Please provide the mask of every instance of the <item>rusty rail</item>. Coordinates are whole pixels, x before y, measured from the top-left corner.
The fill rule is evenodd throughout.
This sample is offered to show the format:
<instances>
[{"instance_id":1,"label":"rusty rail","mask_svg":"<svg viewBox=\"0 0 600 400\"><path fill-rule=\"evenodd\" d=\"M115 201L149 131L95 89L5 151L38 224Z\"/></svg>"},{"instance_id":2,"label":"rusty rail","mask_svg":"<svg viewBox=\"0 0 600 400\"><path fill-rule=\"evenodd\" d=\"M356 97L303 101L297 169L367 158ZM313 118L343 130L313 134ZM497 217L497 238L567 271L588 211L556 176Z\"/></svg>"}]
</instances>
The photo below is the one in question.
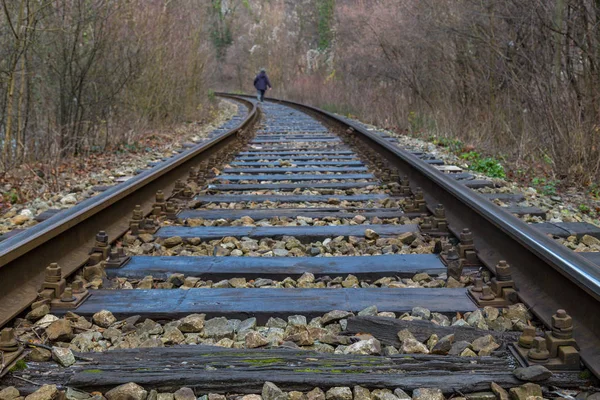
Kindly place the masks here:
<instances>
[{"instance_id":1,"label":"rusty rail","mask_svg":"<svg viewBox=\"0 0 600 400\"><path fill-rule=\"evenodd\" d=\"M134 206L140 204L143 210L150 211L157 190L170 191L177 179L184 178L191 167L225 146L256 119L258 111L255 105L244 99L236 98L249 109L248 115L240 125L212 139L186 151L98 195L86 200L71 208L0 243L0 328L24 310L36 299L39 288L44 279L45 269L50 262L57 262L62 268L63 275L67 276L77 270L87 261L89 249L93 246L96 233L101 230L106 232L112 241L122 236L129 229L129 219Z\"/></svg>"},{"instance_id":2,"label":"rusty rail","mask_svg":"<svg viewBox=\"0 0 600 400\"><path fill-rule=\"evenodd\" d=\"M559 244L463 185L445 175L418 158L357 124L318 108L294 102L277 99L267 99L291 106L334 122L345 129L351 128L358 133L357 137L373 148L408 176L412 187L422 187L427 204L444 204L451 231L458 237L463 228L468 228L474 233L474 242L480 259L492 272L500 260L506 260L512 265L512 275L517 287L519 297L549 329L552 325L552 316L559 309L566 309L573 319L574 327L573 335L580 347L581 357L584 363L595 375L600 377L600 302L600 268L576 253Z\"/></svg>"}]
</instances>

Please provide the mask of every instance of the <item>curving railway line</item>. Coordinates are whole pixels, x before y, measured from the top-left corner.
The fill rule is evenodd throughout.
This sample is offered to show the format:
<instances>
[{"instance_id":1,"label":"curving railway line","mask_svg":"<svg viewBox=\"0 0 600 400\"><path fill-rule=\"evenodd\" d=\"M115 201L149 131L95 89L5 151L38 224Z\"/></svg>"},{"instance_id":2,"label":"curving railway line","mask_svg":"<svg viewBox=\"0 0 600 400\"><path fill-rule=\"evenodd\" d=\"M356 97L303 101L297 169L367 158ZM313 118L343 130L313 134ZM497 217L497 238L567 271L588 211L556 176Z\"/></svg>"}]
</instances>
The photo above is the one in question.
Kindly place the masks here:
<instances>
[{"instance_id":1,"label":"curving railway line","mask_svg":"<svg viewBox=\"0 0 600 400\"><path fill-rule=\"evenodd\" d=\"M274 99L258 106L250 97L221 93L245 110L236 120L204 142L183 150L180 154L13 237L0 242L0 349L2 355L0 387L14 385L24 393L34 392L40 384L108 394L111 389L132 381L148 390L174 391L187 386L196 394L264 393L266 380L288 392L359 386L373 389L400 389L415 394L422 388L437 388L445 395L489 392L491 381L508 390L526 382L513 369L544 365L544 372L535 379L545 390L592 388L600 372L600 271L595 256L575 253L553 241L557 229L576 235L594 229L587 226L528 225L513 215L532 210L503 210L491 202L496 195L483 196L471 189L494 185L420 152L400 148L392 139L348 120L307 105ZM26 359L27 369L13 368L19 359ZM342 398L328 390L326 398Z\"/></svg>"}]
</instances>

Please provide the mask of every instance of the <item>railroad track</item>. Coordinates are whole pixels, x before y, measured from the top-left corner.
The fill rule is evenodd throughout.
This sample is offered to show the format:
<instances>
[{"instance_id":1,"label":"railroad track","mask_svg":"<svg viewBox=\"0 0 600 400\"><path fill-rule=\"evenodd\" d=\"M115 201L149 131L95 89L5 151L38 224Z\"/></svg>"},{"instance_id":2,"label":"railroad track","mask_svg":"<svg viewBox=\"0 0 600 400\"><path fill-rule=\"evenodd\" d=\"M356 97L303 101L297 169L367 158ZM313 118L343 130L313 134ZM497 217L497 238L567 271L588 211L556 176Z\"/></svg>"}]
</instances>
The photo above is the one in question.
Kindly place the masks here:
<instances>
[{"instance_id":1,"label":"railroad track","mask_svg":"<svg viewBox=\"0 0 600 400\"><path fill-rule=\"evenodd\" d=\"M523 384L512 372L516 364L546 366L553 374L543 379L544 387L580 388L590 383L581 366L600 376L599 272L593 257L577 255L546 237L565 227L543 225L531 227L489 201L470 189L494 185L422 154L401 149L390 139L326 112L300 104L273 100L258 107L246 97L220 94L242 103L249 111L239 125L70 210L0 244L0 324L6 326L0 341L6 371L27 353L28 369L7 374L0 385L16 384L24 394L35 390L37 382L102 393L132 381L146 388L172 392L187 386L197 393L259 393L275 399L278 388L263 385L269 380L285 391L297 390L319 394L312 389L361 386L373 389L403 389L418 397L419 388L438 388L445 394L489 391L491 380L508 389ZM590 226L570 227L568 233L589 232ZM327 398L347 398L347 392L329 392ZM510 213L533 212L512 207ZM57 369L55 360L69 367Z\"/></svg>"}]
</instances>

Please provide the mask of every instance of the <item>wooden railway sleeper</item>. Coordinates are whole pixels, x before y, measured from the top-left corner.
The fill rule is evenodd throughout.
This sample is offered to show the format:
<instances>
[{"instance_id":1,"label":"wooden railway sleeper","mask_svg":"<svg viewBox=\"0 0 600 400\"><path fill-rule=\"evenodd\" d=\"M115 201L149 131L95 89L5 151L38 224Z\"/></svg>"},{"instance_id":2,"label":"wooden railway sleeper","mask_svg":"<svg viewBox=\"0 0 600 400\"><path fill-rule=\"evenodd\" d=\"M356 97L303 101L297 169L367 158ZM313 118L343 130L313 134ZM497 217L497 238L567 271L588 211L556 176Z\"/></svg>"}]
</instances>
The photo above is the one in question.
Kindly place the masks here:
<instances>
[{"instance_id":1,"label":"wooden railway sleeper","mask_svg":"<svg viewBox=\"0 0 600 400\"><path fill-rule=\"evenodd\" d=\"M565 310L559 309L552 317L552 325L551 330L545 332L544 337L536 336L536 332L534 327L526 327L519 338L518 342L510 345L510 349L522 365L527 366L538 364L542 364L547 368L551 370L580 370L581 366L580 361L579 347L573 336L573 324L572 319Z\"/></svg>"}]
</instances>

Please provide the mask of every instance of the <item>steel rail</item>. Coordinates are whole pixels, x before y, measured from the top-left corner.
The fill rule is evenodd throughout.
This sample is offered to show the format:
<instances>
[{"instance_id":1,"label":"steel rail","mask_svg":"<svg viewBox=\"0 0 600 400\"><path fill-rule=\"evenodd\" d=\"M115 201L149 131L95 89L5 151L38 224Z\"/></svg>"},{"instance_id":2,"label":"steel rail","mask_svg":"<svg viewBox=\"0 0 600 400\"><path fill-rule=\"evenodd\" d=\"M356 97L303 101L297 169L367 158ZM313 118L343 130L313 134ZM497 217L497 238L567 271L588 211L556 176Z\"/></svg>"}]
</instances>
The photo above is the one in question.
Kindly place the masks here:
<instances>
[{"instance_id":1,"label":"steel rail","mask_svg":"<svg viewBox=\"0 0 600 400\"><path fill-rule=\"evenodd\" d=\"M85 264L94 242L96 233L102 230L106 232L112 242L127 232L132 210L138 203L146 213L150 211L157 190L170 191L174 185L175 180L185 178L189 168L225 146L256 119L258 112L257 108L252 102L238 98L248 109L248 115L237 127L185 151L158 165L98 195L83 201L75 206L0 243L0 328L24 310L36 299L38 291L44 279L45 269L50 262L57 262L61 267L64 276L68 276Z\"/></svg>"},{"instance_id":2,"label":"steel rail","mask_svg":"<svg viewBox=\"0 0 600 400\"><path fill-rule=\"evenodd\" d=\"M550 328L553 314L559 309L564 309L573 317L574 337L578 343L582 360L594 375L600 377L600 267L561 245L465 186L448 177L412 154L357 124L315 107L291 101L276 99L267 99L272 101L291 106L332 121L346 129L351 128L358 133L357 137L376 150L408 176L412 187L422 187L426 201L430 204L444 204L446 215L454 234L467 227L474 233L474 241L479 257L485 265L493 271L499 260L507 260L512 267L512 275L517 287L519 297L546 326Z\"/></svg>"}]
</instances>

